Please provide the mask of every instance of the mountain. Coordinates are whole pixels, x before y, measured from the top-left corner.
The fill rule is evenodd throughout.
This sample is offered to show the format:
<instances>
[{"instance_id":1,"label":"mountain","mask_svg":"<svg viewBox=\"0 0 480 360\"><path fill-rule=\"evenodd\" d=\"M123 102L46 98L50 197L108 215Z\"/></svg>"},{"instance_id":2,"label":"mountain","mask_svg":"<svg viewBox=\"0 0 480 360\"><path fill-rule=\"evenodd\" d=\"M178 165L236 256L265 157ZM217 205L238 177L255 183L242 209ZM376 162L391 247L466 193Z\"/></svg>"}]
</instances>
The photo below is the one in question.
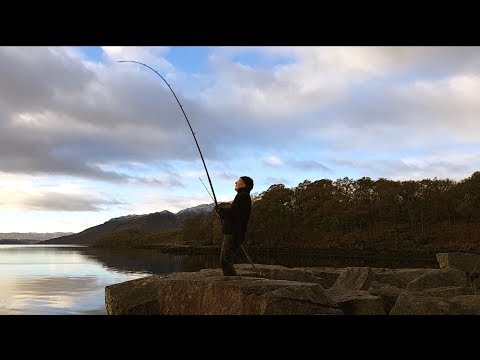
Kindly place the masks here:
<instances>
[{"instance_id":1,"label":"mountain","mask_svg":"<svg viewBox=\"0 0 480 360\"><path fill-rule=\"evenodd\" d=\"M17 245L24 244L32 244L37 243L42 240L23 239L0 239L0 245L13 244Z\"/></svg>"},{"instance_id":2,"label":"mountain","mask_svg":"<svg viewBox=\"0 0 480 360\"><path fill-rule=\"evenodd\" d=\"M62 236L74 234L71 232L64 232L42 233L37 233L33 232L25 233L12 232L10 233L0 233L0 240L21 240L25 243L44 240L55 238ZM15 242L9 242L13 244Z\"/></svg>"},{"instance_id":3,"label":"mountain","mask_svg":"<svg viewBox=\"0 0 480 360\"><path fill-rule=\"evenodd\" d=\"M143 215L128 215L111 219L102 224L94 226L83 231L72 235L58 237L40 242L43 244L73 244L90 245L101 237L113 231L120 231L132 229L137 229L152 233L167 230L173 230L181 228L183 221L188 218L195 215L208 212L213 209L214 203L210 204L204 204L182 210L175 214L167 210Z\"/></svg>"},{"instance_id":4,"label":"mountain","mask_svg":"<svg viewBox=\"0 0 480 360\"><path fill-rule=\"evenodd\" d=\"M181 222L187 218L202 213L207 213L213 210L214 204L215 203L210 203L212 204L203 204L193 207L182 210L176 213L177 216Z\"/></svg>"}]
</instances>

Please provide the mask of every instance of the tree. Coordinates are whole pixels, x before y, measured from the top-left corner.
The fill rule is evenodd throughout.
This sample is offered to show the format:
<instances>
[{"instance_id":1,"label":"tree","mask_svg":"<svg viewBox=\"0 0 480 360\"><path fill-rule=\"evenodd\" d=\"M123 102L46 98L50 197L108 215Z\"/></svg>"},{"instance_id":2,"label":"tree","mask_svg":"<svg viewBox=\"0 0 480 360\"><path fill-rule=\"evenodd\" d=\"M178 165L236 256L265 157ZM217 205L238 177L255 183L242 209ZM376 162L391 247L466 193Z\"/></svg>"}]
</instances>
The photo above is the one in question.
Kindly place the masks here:
<instances>
[{"instance_id":1,"label":"tree","mask_svg":"<svg viewBox=\"0 0 480 360\"><path fill-rule=\"evenodd\" d=\"M253 235L256 238L260 237L264 240L264 244L275 245L282 243L291 241L293 233L292 229L294 225L293 220L294 193L291 189L287 188L282 184L276 184L271 186L268 190L260 194L260 199L255 201L252 211L252 216L255 227Z\"/></svg>"}]
</instances>

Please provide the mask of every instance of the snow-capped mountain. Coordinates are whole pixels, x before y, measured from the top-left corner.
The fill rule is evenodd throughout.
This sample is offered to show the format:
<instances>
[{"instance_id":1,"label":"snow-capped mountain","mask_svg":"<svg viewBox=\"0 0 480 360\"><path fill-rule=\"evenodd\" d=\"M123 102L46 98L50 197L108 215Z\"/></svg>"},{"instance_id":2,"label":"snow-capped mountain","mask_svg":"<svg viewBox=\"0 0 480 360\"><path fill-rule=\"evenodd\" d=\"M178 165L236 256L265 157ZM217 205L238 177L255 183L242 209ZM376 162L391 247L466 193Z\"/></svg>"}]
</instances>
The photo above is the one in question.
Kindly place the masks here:
<instances>
[{"instance_id":1,"label":"snow-capped mountain","mask_svg":"<svg viewBox=\"0 0 480 360\"><path fill-rule=\"evenodd\" d=\"M211 211L214 207L214 203L210 203L212 204L203 204L193 207L181 210L175 214L179 217L179 221L180 219L181 221L188 217L196 215L202 213L207 213Z\"/></svg>"}]
</instances>

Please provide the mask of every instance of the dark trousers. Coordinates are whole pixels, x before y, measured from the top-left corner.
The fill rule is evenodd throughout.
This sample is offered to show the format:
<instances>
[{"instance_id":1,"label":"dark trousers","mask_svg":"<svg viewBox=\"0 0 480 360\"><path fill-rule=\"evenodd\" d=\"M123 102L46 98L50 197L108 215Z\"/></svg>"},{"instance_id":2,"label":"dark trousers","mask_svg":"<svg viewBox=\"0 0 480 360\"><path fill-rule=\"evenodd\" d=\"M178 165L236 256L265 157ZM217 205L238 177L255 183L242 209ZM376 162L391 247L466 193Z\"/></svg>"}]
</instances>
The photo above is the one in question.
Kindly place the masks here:
<instances>
[{"instance_id":1,"label":"dark trousers","mask_svg":"<svg viewBox=\"0 0 480 360\"><path fill-rule=\"evenodd\" d=\"M241 244L235 236L230 234L224 234L224 237L221 250L220 260L222 271L225 276L235 276L237 275L233 265L236 253Z\"/></svg>"}]
</instances>

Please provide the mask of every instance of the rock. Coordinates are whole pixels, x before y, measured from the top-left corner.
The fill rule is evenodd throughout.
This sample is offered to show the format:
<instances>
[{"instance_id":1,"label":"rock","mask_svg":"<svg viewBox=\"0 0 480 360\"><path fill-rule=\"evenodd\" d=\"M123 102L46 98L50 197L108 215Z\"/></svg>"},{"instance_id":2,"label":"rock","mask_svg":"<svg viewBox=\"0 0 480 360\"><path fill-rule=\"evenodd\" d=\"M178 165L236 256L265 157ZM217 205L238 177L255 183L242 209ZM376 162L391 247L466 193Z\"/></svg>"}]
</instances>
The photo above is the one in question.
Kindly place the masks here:
<instances>
[{"instance_id":1,"label":"rock","mask_svg":"<svg viewBox=\"0 0 480 360\"><path fill-rule=\"evenodd\" d=\"M347 289L358 290L365 290L369 288L371 283L373 280L373 274L371 268L365 267L347 267L341 271L339 276L336 281L333 285L332 288L338 287Z\"/></svg>"},{"instance_id":2,"label":"rock","mask_svg":"<svg viewBox=\"0 0 480 360\"><path fill-rule=\"evenodd\" d=\"M325 288L328 288L332 286L340 275L341 270L334 268L328 267L292 268L288 268L283 266L259 264L254 264L255 268L254 268L249 264L237 264L235 267L239 275L245 276L262 277L270 279L278 279L295 281L319 283Z\"/></svg>"},{"instance_id":3,"label":"rock","mask_svg":"<svg viewBox=\"0 0 480 360\"><path fill-rule=\"evenodd\" d=\"M468 253L452 252L454 253L439 253L436 255L437 261L439 264L440 268L448 268L455 269L470 273L474 271L480 273L480 255Z\"/></svg>"},{"instance_id":4,"label":"rock","mask_svg":"<svg viewBox=\"0 0 480 360\"><path fill-rule=\"evenodd\" d=\"M105 302L107 314L154 314L159 311L158 298L158 292L160 289L160 285L159 281L162 277L158 275L154 275L138 279L127 281L117 284L110 285L105 288Z\"/></svg>"},{"instance_id":5,"label":"rock","mask_svg":"<svg viewBox=\"0 0 480 360\"><path fill-rule=\"evenodd\" d=\"M208 269L207 271L174 273L164 277L152 276L107 286L105 290L105 301L108 314L148 314L171 315L248 315L325 314L341 315L342 311L327 295L320 284L240 276L232 277L226 277L218 274L219 270Z\"/></svg>"},{"instance_id":6,"label":"rock","mask_svg":"<svg viewBox=\"0 0 480 360\"><path fill-rule=\"evenodd\" d=\"M446 287L441 287L429 289L424 290L416 293L416 294L428 296L439 297L447 299L458 296L465 295L472 295L472 291L470 288L461 286L462 287L448 286L444 286Z\"/></svg>"},{"instance_id":7,"label":"rock","mask_svg":"<svg viewBox=\"0 0 480 360\"><path fill-rule=\"evenodd\" d=\"M454 297L449 300L450 304L450 309L452 314L463 315L480 315L480 295L463 295Z\"/></svg>"},{"instance_id":8,"label":"rock","mask_svg":"<svg viewBox=\"0 0 480 360\"><path fill-rule=\"evenodd\" d=\"M281 266L257 264L253 270L249 264L237 264L238 277L225 277L220 269L206 269L196 272L175 273L165 276L154 275L105 287L105 302L108 314L167 314L188 315L216 314L233 315L301 314L394 315L429 315L452 314L469 315L480 314L480 295L476 295L463 270L451 268L433 269L386 269L361 267L337 268L289 268Z\"/></svg>"},{"instance_id":9,"label":"rock","mask_svg":"<svg viewBox=\"0 0 480 360\"><path fill-rule=\"evenodd\" d=\"M445 315L450 313L449 307L450 307L448 300L444 299L444 298L428 296L410 293L405 290L398 298L395 304L391 310L389 315Z\"/></svg>"},{"instance_id":10,"label":"rock","mask_svg":"<svg viewBox=\"0 0 480 360\"><path fill-rule=\"evenodd\" d=\"M266 308L263 314L266 315L321 315L343 315L343 312L339 308L330 298L326 296L321 287L315 286L306 287L302 286L300 290L290 286L291 287L282 287L266 294L265 296ZM324 306L328 304L328 308Z\"/></svg>"},{"instance_id":11,"label":"rock","mask_svg":"<svg viewBox=\"0 0 480 360\"><path fill-rule=\"evenodd\" d=\"M370 286L368 292L373 295L381 297L383 300L384 308L386 313L389 314L392 308L396 302L398 297L404 290L389 284L383 284L373 281Z\"/></svg>"},{"instance_id":12,"label":"rock","mask_svg":"<svg viewBox=\"0 0 480 360\"><path fill-rule=\"evenodd\" d=\"M460 287L468 286L467 280L464 272L456 269L444 268L446 269L437 269L431 272L426 273L422 275L408 284L406 288L407 291L415 292L422 291L426 289L438 288L447 286Z\"/></svg>"},{"instance_id":13,"label":"rock","mask_svg":"<svg viewBox=\"0 0 480 360\"><path fill-rule=\"evenodd\" d=\"M320 284L326 289L331 287L335 283L339 276L342 270L337 268L327 267L306 267L308 268L301 268L308 273L312 274L313 276L321 279Z\"/></svg>"},{"instance_id":14,"label":"rock","mask_svg":"<svg viewBox=\"0 0 480 360\"><path fill-rule=\"evenodd\" d=\"M385 315L389 306L385 306L383 298L364 290L369 289L372 283L374 275L371 268L365 267L349 267L341 269L340 274L335 282L330 288L325 290L326 294L339 306L346 315Z\"/></svg>"},{"instance_id":15,"label":"rock","mask_svg":"<svg viewBox=\"0 0 480 360\"><path fill-rule=\"evenodd\" d=\"M425 274L430 273L438 269L394 269L372 268L373 275L373 279L379 283L392 285L398 288L406 288L407 284L419 277Z\"/></svg>"},{"instance_id":16,"label":"rock","mask_svg":"<svg viewBox=\"0 0 480 360\"><path fill-rule=\"evenodd\" d=\"M238 275L245 276L261 277L264 278L278 280L286 280L304 282L324 284L322 283L326 282L322 279L300 268L288 268L283 266L275 265L258 264L254 264L255 268L254 268L249 264L239 264L235 265Z\"/></svg>"},{"instance_id":17,"label":"rock","mask_svg":"<svg viewBox=\"0 0 480 360\"><path fill-rule=\"evenodd\" d=\"M334 302L336 302L345 315L385 315L386 313L383 298L371 294L366 291L350 289L339 287L331 287L330 289L326 289L325 292Z\"/></svg>"}]
</instances>

